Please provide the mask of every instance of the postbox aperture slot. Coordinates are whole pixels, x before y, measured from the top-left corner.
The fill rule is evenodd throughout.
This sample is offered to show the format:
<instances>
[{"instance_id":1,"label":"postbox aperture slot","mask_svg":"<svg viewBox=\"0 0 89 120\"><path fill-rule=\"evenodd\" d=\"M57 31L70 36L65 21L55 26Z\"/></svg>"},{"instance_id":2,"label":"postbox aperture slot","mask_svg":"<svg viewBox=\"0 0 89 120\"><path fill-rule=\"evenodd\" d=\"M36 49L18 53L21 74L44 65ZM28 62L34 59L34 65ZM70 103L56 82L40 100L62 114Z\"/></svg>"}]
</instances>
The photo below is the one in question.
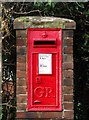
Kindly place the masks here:
<instances>
[{"instance_id":1,"label":"postbox aperture slot","mask_svg":"<svg viewBox=\"0 0 89 120\"><path fill-rule=\"evenodd\" d=\"M33 45L35 47L54 47L55 46L56 48L56 40L34 40Z\"/></svg>"}]
</instances>

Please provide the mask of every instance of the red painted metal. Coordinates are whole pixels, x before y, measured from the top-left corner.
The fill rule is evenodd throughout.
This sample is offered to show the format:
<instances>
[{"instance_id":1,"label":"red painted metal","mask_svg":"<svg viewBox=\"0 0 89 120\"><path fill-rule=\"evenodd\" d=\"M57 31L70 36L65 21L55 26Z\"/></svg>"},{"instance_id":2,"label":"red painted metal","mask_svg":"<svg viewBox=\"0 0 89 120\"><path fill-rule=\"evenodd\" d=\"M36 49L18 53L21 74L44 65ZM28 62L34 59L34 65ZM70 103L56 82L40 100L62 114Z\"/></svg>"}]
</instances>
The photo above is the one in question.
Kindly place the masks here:
<instances>
[{"instance_id":1,"label":"red painted metal","mask_svg":"<svg viewBox=\"0 0 89 120\"><path fill-rule=\"evenodd\" d=\"M62 30L57 28L29 28L28 31L28 103L27 107L28 111L61 111L62 109L62 83L61 85L62 65Z\"/></svg>"}]
</instances>

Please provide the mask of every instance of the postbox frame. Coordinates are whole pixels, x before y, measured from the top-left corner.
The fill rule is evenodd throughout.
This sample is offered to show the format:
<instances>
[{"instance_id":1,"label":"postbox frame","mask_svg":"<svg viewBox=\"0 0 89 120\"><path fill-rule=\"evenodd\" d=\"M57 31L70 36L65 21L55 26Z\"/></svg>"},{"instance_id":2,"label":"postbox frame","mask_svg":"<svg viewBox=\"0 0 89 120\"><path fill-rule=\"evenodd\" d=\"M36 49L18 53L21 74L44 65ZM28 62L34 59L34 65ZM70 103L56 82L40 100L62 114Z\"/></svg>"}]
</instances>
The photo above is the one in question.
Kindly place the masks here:
<instances>
[{"instance_id":1,"label":"postbox frame","mask_svg":"<svg viewBox=\"0 0 89 120\"><path fill-rule=\"evenodd\" d=\"M27 73L28 79L28 97L27 102L28 100L27 104L28 102L27 107L27 111L62 111L62 29L60 28L28 28L27 31L27 33L30 33L28 31L59 31L60 32L59 36L60 40L60 47L58 59L59 62L58 67L60 66L60 69L58 73L59 75L59 79L57 84L59 87L58 86L59 90L60 95L59 93L58 95L59 97L58 101L58 105L59 104L57 108L53 107L55 108L49 108L51 107L47 108L43 107L45 108L39 108L41 107L35 108L35 107L31 109L32 105L31 106L32 101L31 100L29 103L30 98L32 100L31 97L31 92L30 94L31 89L32 89L30 85L32 84L32 81L29 79L33 79L31 77L32 72L31 69L28 69L31 67L29 63L30 56L29 53L31 52L29 48L30 47L29 44L29 39L28 42L28 52L27 56L28 62L27 71L28 75ZM53 46L48 45L50 46L46 46L50 48ZM50 52L47 52L47 54L50 54ZM40 47L38 46L35 47L36 50L36 47ZM44 52L40 52L43 53L44 55ZM38 53L37 50L36 53ZM32 65L32 60L31 63ZM53 47L55 47L54 45ZM33 52L32 54L34 54ZM60 61L59 59L60 57ZM30 72L30 76L29 74Z\"/></svg>"}]
</instances>

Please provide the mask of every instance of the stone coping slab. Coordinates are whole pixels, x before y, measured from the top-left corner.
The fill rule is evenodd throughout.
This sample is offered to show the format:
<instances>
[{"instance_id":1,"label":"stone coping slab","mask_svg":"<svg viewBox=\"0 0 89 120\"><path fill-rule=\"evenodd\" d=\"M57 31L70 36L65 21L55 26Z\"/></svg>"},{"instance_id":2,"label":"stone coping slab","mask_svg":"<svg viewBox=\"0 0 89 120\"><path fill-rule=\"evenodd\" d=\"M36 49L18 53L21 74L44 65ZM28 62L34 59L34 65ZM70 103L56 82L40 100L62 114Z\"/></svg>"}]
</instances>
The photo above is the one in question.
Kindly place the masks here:
<instances>
[{"instance_id":1,"label":"stone coping slab","mask_svg":"<svg viewBox=\"0 0 89 120\"><path fill-rule=\"evenodd\" d=\"M24 17L19 17L14 20L14 29L20 29L35 28L55 28L70 29L76 29L76 22L75 24L74 20L62 18L56 17L47 17L33 16L28 16Z\"/></svg>"}]
</instances>

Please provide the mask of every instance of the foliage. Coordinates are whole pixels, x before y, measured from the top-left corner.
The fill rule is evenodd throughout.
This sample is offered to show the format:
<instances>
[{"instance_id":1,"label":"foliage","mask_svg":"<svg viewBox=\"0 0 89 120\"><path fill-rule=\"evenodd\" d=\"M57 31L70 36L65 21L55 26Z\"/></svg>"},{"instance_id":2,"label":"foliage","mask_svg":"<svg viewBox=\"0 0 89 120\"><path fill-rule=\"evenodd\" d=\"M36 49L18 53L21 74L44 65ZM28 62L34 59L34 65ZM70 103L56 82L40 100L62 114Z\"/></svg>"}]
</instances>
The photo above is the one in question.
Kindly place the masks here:
<instances>
[{"instance_id":1,"label":"foliage","mask_svg":"<svg viewBox=\"0 0 89 120\"><path fill-rule=\"evenodd\" d=\"M1 111L2 107L0 104L0 120L2 119L2 109Z\"/></svg>"},{"instance_id":2,"label":"foliage","mask_svg":"<svg viewBox=\"0 0 89 120\"><path fill-rule=\"evenodd\" d=\"M4 112L3 112L6 116L7 117L2 119L14 119L12 110L12 108L15 113L15 101L12 99L16 99L15 96L15 83L16 85L15 76L15 65L16 57L15 46L16 48L15 34L13 30L13 22L16 17L23 16L28 16L26 15L35 16L48 16L61 17L68 18L72 19L76 21L76 28L74 40L74 73L75 79L74 77L75 88L75 92L74 90L75 95L74 100L75 98L75 120L86 120L88 119L89 107L89 103L86 101L89 101L89 97L87 96L89 91L89 63L88 65L89 57L89 30L88 32L89 24L89 2L67 2L53 2L51 1L47 2L33 2L35 3L29 2L15 2L11 4L10 2L2 4L2 32L3 38L2 36L3 43L3 47L2 51L3 55L3 80L2 84L8 84L8 81L12 82L14 86L14 92L11 93L14 93L10 95L13 97L9 98L10 92L8 92L8 89L3 90L3 103L9 103L7 104L9 105L5 104L3 107Z\"/></svg>"}]
</instances>

